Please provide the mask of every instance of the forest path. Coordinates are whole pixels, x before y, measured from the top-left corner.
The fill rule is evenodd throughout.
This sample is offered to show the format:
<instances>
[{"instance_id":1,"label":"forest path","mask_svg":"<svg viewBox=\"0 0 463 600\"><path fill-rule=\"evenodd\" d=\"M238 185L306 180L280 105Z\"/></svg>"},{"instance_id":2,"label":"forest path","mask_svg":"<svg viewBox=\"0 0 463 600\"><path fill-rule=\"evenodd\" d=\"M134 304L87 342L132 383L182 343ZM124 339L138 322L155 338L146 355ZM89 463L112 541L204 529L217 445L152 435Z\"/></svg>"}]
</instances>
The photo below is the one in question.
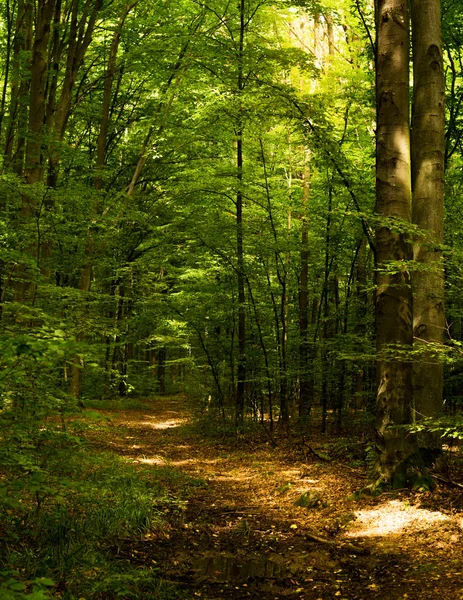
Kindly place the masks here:
<instances>
[{"instance_id":1,"label":"forest path","mask_svg":"<svg viewBox=\"0 0 463 600\"><path fill-rule=\"evenodd\" d=\"M182 591L178 598L202 598L208 600L253 598L270 600L283 599L420 599L463 600L463 491L440 488L434 494L401 492L353 501L348 496L365 485L364 469L353 467L339 460L324 461L313 454L306 455L296 443L280 444L275 448L261 440L239 439L234 443L213 441L192 424L192 417L185 398L156 398L146 408L111 413L111 432L91 434L92 441L100 449L111 449L138 468L153 467L178 496L181 488L188 496L166 515L171 527L136 539L123 541L118 549L120 557L139 564L158 564L164 579L177 584ZM183 474L203 480L203 484L187 484ZM303 493L310 507L294 505ZM330 439L321 438L312 442L315 448ZM311 539L310 535L320 536L321 541Z\"/></svg>"}]
</instances>

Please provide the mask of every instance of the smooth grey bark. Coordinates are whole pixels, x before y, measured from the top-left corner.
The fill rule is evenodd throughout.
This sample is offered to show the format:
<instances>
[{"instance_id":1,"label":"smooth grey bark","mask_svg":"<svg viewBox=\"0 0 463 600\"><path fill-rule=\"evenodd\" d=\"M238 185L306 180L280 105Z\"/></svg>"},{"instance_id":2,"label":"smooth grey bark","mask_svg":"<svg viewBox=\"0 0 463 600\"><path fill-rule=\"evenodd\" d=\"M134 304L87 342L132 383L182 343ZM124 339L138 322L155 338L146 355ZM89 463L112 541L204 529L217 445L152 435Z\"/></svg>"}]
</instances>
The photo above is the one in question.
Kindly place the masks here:
<instances>
[{"instance_id":1,"label":"smooth grey bark","mask_svg":"<svg viewBox=\"0 0 463 600\"><path fill-rule=\"evenodd\" d=\"M412 257L411 245L407 240L406 225L411 219L411 177L409 111L409 6L401 0L379 0L377 16L377 69L376 76L377 116L376 209L378 220L376 231L377 272L376 307L377 382L376 418L377 450L376 474L378 482L400 487L405 484L406 461L413 451L411 439L401 426L411 423L412 407L412 364L408 352L412 350L413 339L412 318L412 295L408 262Z\"/></svg>"},{"instance_id":2,"label":"smooth grey bark","mask_svg":"<svg viewBox=\"0 0 463 600\"><path fill-rule=\"evenodd\" d=\"M414 258L418 267L413 274L414 314L414 345L420 352L414 364L414 396L416 420L437 416L441 410L443 398L443 366L438 354L443 342L445 322L444 305L444 274L442 249L444 225L444 199L445 113L444 102L445 96L440 9L440 0L412 0L413 86L412 155L413 221L421 230L414 242ZM419 444L439 449L441 445L439 436L420 436Z\"/></svg>"}]
</instances>

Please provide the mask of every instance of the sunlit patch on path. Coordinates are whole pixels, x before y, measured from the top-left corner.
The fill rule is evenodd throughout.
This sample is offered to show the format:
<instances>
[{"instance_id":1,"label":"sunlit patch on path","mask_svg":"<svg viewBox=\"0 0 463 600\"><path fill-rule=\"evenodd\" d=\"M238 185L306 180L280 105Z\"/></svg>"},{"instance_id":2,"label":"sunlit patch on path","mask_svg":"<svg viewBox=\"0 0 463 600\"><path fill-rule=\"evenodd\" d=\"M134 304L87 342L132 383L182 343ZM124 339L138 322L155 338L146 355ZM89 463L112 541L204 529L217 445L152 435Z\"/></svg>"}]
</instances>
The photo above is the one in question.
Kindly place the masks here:
<instances>
[{"instance_id":1,"label":"sunlit patch on path","mask_svg":"<svg viewBox=\"0 0 463 600\"><path fill-rule=\"evenodd\" d=\"M188 417L182 416L177 416L174 412L173 416L169 415L165 415L163 419L159 419L159 417L153 416L143 415L143 420L136 422L139 427L140 425L158 430L163 430L175 428L185 424L189 421Z\"/></svg>"},{"instance_id":2,"label":"sunlit patch on path","mask_svg":"<svg viewBox=\"0 0 463 600\"><path fill-rule=\"evenodd\" d=\"M385 536L393 534L403 534L411 530L415 532L421 532L434 529L436 525L441 523L450 522L450 518L438 511L432 511L413 506L401 501L393 500L373 509L361 510L355 511L356 520L348 534L348 537L362 537Z\"/></svg>"}]
</instances>

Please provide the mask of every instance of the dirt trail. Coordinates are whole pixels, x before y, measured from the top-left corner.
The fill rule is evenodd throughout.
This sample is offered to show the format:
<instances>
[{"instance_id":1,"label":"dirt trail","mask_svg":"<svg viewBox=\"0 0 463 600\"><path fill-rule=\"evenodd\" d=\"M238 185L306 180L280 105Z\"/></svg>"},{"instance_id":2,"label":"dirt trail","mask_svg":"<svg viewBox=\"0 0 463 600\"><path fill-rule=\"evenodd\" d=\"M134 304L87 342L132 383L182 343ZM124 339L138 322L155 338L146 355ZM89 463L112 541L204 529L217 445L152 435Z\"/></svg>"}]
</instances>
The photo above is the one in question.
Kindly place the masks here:
<instances>
[{"instance_id":1,"label":"dirt trail","mask_svg":"<svg viewBox=\"0 0 463 600\"><path fill-rule=\"evenodd\" d=\"M157 399L143 410L124 411L114 418L110 436L96 434L93 440L100 448L110 448L133 463L135 468L148 465L171 467L205 481L204 485L189 490L189 500L169 517L173 526L167 531L124 542L117 551L138 563L158 563L164 579L178 584L187 598L203 598L208 600L252 598L257 599L399 599L463 600L463 492L442 487L433 493L412 494L405 492L354 501L347 497L365 485L364 470L334 460L325 461L313 454L305 455L296 444L279 445L276 449L263 442L238 440L236 445L213 443L187 425L191 418L185 399ZM294 505L303 494L302 503L309 506Z\"/></svg>"}]
</instances>

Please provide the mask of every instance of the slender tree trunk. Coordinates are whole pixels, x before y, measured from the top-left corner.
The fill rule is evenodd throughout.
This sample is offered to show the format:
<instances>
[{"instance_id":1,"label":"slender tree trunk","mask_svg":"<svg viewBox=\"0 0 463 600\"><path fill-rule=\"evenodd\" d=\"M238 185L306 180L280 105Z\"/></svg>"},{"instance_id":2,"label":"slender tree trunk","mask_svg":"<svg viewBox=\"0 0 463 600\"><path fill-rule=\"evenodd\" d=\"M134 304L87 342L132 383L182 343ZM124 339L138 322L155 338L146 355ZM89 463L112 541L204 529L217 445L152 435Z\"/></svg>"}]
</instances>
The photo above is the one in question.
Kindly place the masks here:
<instances>
[{"instance_id":1,"label":"slender tree trunk","mask_svg":"<svg viewBox=\"0 0 463 600\"><path fill-rule=\"evenodd\" d=\"M413 80L412 161L413 221L421 230L414 244L414 258L419 267L413 274L414 310L414 344L421 352L414 364L414 388L415 412L417 420L427 417L436 417L442 409L443 393L443 366L438 354L443 342L445 321L444 308L444 275L442 249L444 222L444 158L445 150L444 127L444 105L445 89L443 67L440 9L440 0L412 0ZM420 436L419 444L440 450L441 444L439 436Z\"/></svg>"},{"instance_id":2,"label":"slender tree trunk","mask_svg":"<svg viewBox=\"0 0 463 600\"><path fill-rule=\"evenodd\" d=\"M205 11L202 9L198 16L194 18L190 28L190 35L181 49L175 64L172 65L171 74L166 83L160 95L161 99L154 112L153 121L144 139L136 166L129 184L126 189L128 197L132 197L137 183L148 158L149 151L152 146L152 139L155 133L159 137L162 133L166 124L168 115L174 100L174 90L179 84L186 67L186 59L189 47L195 35L199 29L203 21Z\"/></svg>"},{"instance_id":3,"label":"slender tree trunk","mask_svg":"<svg viewBox=\"0 0 463 600\"><path fill-rule=\"evenodd\" d=\"M71 15L65 72L62 86L58 101L54 102L55 108L49 115L49 124L53 132L53 140L50 140L48 183L49 187L56 187L57 183L60 159L59 155L60 145L64 138L69 117L71 112L73 92L79 71L83 63L86 53L91 42L98 15L103 5L103 0L86 0L82 8L82 13L79 19L79 0L72 0Z\"/></svg>"},{"instance_id":4,"label":"slender tree trunk","mask_svg":"<svg viewBox=\"0 0 463 600\"><path fill-rule=\"evenodd\" d=\"M284 263L282 265L282 275L279 277L282 289L281 294L281 322L282 326L281 339L281 357L280 380L280 411L282 423L289 427L289 410L288 369L288 342L289 320L289 305L288 274L290 263L290 254L287 250ZM292 219L290 210L289 209L287 221L287 233L289 241Z\"/></svg>"},{"instance_id":5,"label":"slender tree trunk","mask_svg":"<svg viewBox=\"0 0 463 600\"><path fill-rule=\"evenodd\" d=\"M157 352L157 368L156 372L157 374L158 392L162 394L166 393L166 356L167 352L165 347L160 347Z\"/></svg>"},{"instance_id":6,"label":"slender tree trunk","mask_svg":"<svg viewBox=\"0 0 463 600\"><path fill-rule=\"evenodd\" d=\"M106 148L110 118L110 111L112 92L114 79L117 67L117 55L120 43L120 38L125 21L130 11L137 4L134 2L125 6L120 16L118 24L113 36L110 48L104 83L104 88L100 127L97 143L97 161L96 165L97 173L95 180L95 188L98 190L102 189L102 171L105 165L106 159Z\"/></svg>"},{"instance_id":7,"label":"slender tree trunk","mask_svg":"<svg viewBox=\"0 0 463 600\"><path fill-rule=\"evenodd\" d=\"M308 286L309 264L309 230L307 212L310 190L310 174L309 165L306 163L303 173L303 213L301 219L301 239L300 260L301 266L300 275L299 298L299 335L300 339L299 352L299 419L303 421L309 418L313 393L313 377L311 376L313 365L308 363L313 361L309 346L309 299Z\"/></svg>"},{"instance_id":8,"label":"slender tree trunk","mask_svg":"<svg viewBox=\"0 0 463 600\"><path fill-rule=\"evenodd\" d=\"M311 174L310 167L310 149L302 147L301 151L304 157L304 163L301 175L302 190L303 194L300 220L301 226L300 267L299 290L299 384L298 415L301 422L308 421L313 401L314 385L313 369L315 344L310 342L309 337L309 233L308 210L310 195ZM318 40L317 33L317 23L315 18L313 28L306 28L304 19L299 24L299 31L296 38L301 49L305 51L310 43L306 31L312 29L313 33L313 55L317 55ZM299 83L299 88L302 94L305 84L305 80L302 76Z\"/></svg>"},{"instance_id":9,"label":"slender tree trunk","mask_svg":"<svg viewBox=\"0 0 463 600\"><path fill-rule=\"evenodd\" d=\"M111 391L111 338L108 334L105 339L105 366L104 389L104 397L109 398Z\"/></svg>"},{"instance_id":10,"label":"slender tree trunk","mask_svg":"<svg viewBox=\"0 0 463 600\"><path fill-rule=\"evenodd\" d=\"M105 76L103 98L100 127L97 144L97 153L95 185L96 190L100 190L103 184L102 173L105 164L106 154L106 145L109 125L111 96L117 64L117 55L122 29L128 14L136 3L134 2L125 6L119 19L118 25L113 35ZM87 311L87 302L86 297L90 289L95 247L93 227L89 227L84 257L84 262L81 269L79 285L79 290L83 292L85 309ZM71 393L77 399L80 395L82 386L83 368L84 364L82 357L76 355L71 366ZM63 90L61 103L61 111L56 122L58 139L64 131L64 126L67 121L66 112L70 107L70 94L69 90ZM50 163L50 170L49 185L56 184L58 158L51 156ZM75 55L73 60L83 60L86 47L75 47L76 41L71 39L70 49ZM93 29L96 17L95 11L87 27ZM75 22L71 28L75 39L77 26ZM68 55L68 65L67 70L71 69L72 62ZM74 11L73 20L77 20L76 6L74 4ZM96 217L96 205L93 209L93 218ZM123 395L123 387L120 387L120 394ZM120 382L126 381L122 375ZM67 98L63 101L63 94ZM66 82L67 87L71 82ZM74 79L77 75L77 70Z\"/></svg>"},{"instance_id":11,"label":"slender tree trunk","mask_svg":"<svg viewBox=\"0 0 463 600\"><path fill-rule=\"evenodd\" d=\"M51 130L56 109L56 97L58 85L60 61L62 53L63 47L61 20L61 16L62 0L56 0L54 14L52 33L52 39L50 46L47 70L46 96L45 123L48 130Z\"/></svg>"},{"instance_id":12,"label":"slender tree trunk","mask_svg":"<svg viewBox=\"0 0 463 600\"><path fill-rule=\"evenodd\" d=\"M409 5L401 0L379 0L377 19L377 49L378 53L376 78L377 112L376 210L379 220L376 231L377 269L376 314L377 363L377 451L376 473L379 482L390 483L395 487L405 486L406 460L412 452L411 443L404 430L399 427L411 423L412 372L411 359L406 353L411 352L413 340L412 317L412 295L407 262L412 258L411 247L407 239L407 234L399 231L411 220L411 194L409 104ZM398 231L393 226L395 222L399 224Z\"/></svg>"},{"instance_id":13,"label":"slender tree trunk","mask_svg":"<svg viewBox=\"0 0 463 600\"><path fill-rule=\"evenodd\" d=\"M246 361L246 308L245 285L243 234L243 128L240 114L237 130L236 157L237 161L237 192L236 196L237 256L238 315L238 349L237 372L236 408L236 424L239 425L243 422L245 401ZM244 87L243 60L245 27L245 0L240 0L240 22L238 56L238 64L237 85L238 93L242 94Z\"/></svg>"},{"instance_id":14,"label":"slender tree trunk","mask_svg":"<svg viewBox=\"0 0 463 600\"><path fill-rule=\"evenodd\" d=\"M238 266L237 271L238 299L238 349L237 372L236 411L236 420L237 424L241 424L244 417L245 395L246 365L246 309L245 286L244 260L243 237L243 215L242 174L243 163L242 144L242 131L239 131L237 145L237 172L238 186L236 207L237 225L237 262Z\"/></svg>"},{"instance_id":15,"label":"slender tree trunk","mask_svg":"<svg viewBox=\"0 0 463 600\"><path fill-rule=\"evenodd\" d=\"M70 109L72 101L72 95L79 70L82 65L84 58L91 41L99 12L103 5L103 0L86 0L80 19L78 14L79 6L79 0L73 0L70 32L65 74L62 88L56 111L54 126L55 132L59 140L63 139L66 129L67 123L70 113Z\"/></svg>"},{"instance_id":16,"label":"slender tree trunk","mask_svg":"<svg viewBox=\"0 0 463 600\"><path fill-rule=\"evenodd\" d=\"M55 0L48 0L37 4L34 23L35 27L33 39L30 66L30 87L29 110L25 165L25 176L27 183L32 185L43 181L43 165L42 148L44 132L46 86L48 61L47 57L51 25L54 13ZM22 195L21 217L25 222L32 218L35 222L37 235L28 240L27 252L39 269L42 258L47 258L47 247L42 238L41 223L41 213L43 206L38 203L34 193L26 193ZM15 292L15 299L20 302L30 300L34 302L36 294L36 285L35 270L22 264L18 270L18 277L14 284ZM48 271L44 268L42 274L48 277ZM27 3L25 10L31 10L31 6ZM30 17L23 15L26 23ZM27 25L26 36L29 29Z\"/></svg>"},{"instance_id":17,"label":"slender tree trunk","mask_svg":"<svg viewBox=\"0 0 463 600\"><path fill-rule=\"evenodd\" d=\"M331 241L332 188L330 184L328 200L328 210L326 227L325 242L324 278L322 294L322 301L320 305L320 310L323 310L323 341L321 351L321 372L322 382L321 386L322 402L322 433L326 433L326 424L329 401L329 397L331 389L329 385L330 373L330 366L328 356L328 341L331 336L331 329L330 322L331 314L330 307L333 302L329 300L332 296L332 278L331 273L333 260L330 256Z\"/></svg>"},{"instance_id":18,"label":"slender tree trunk","mask_svg":"<svg viewBox=\"0 0 463 600\"><path fill-rule=\"evenodd\" d=\"M363 235L359 248L356 264L356 279L355 292L356 314L356 333L361 339L366 335L366 321L368 297L366 290L367 279L366 264L366 248L367 240ZM355 375L355 401L354 410L360 409L364 408L365 374L365 369L362 365Z\"/></svg>"},{"instance_id":19,"label":"slender tree trunk","mask_svg":"<svg viewBox=\"0 0 463 600\"><path fill-rule=\"evenodd\" d=\"M41 150L43 137L43 127L45 119L45 102L47 58L48 46L55 4L55 0L44 0L37 3L37 16L35 26L35 35L32 50L31 73L31 84L28 139L26 150L26 174L27 182L31 184L41 181L43 176L42 154ZM30 199L26 199L27 211L31 211Z\"/></svg>"},{"instance_id":20,"label":"slender tree trunk","mask_svg":"<svg viewBox=\"0 0 463 600\"><path fill-rule=\"evenodd\" d=\"M265 370L268 398L270 429L270 436L273 429L273 413L272 406L273 404L272 377L267 347L265 343L261 324L261 320L253 294L249 278L246 278L249 298L253 309L256 324L259 337L259 341L264 358ZM261 424L264 425L263 395L261 395Z\"/></svg>"},{"instance_id":21,"label":"slender tree trunk","mask_svg":"<svg viewBox=\"0 0 463 600\"><path fill-rule=\"evenodd\" d=\"M7 125L5 135L4 160L4 169L11 165L16 173L21 174L24 166L23 153L25 144L28 108L27 110L30 81L30 75L26 74L30 67L22 64L22 52L31 50L32 40L32 16L33 12L31 2L27 0L19 0L17 9L13 45L13 55L11 69L11 81L9 107Z\"/></svg>"},{"instance_id":22,"label":"slender tree trunk","mask_svg":"<svg viewBox=\"0 0 463 600\"><path fill-rule=\"evenodd\" d=\"M6 50L1 97L0 104L0 140L2 137L3 120L4 118L6 105L7 93L9 82L9 74L10 70L12 46L13 46L12 42L14 34L13 26L14 16L14 10L15 4L11 8L10 0L6 0L5 10L6 20L6 41L5 39Z\"/></svg>"}]
</instances>

